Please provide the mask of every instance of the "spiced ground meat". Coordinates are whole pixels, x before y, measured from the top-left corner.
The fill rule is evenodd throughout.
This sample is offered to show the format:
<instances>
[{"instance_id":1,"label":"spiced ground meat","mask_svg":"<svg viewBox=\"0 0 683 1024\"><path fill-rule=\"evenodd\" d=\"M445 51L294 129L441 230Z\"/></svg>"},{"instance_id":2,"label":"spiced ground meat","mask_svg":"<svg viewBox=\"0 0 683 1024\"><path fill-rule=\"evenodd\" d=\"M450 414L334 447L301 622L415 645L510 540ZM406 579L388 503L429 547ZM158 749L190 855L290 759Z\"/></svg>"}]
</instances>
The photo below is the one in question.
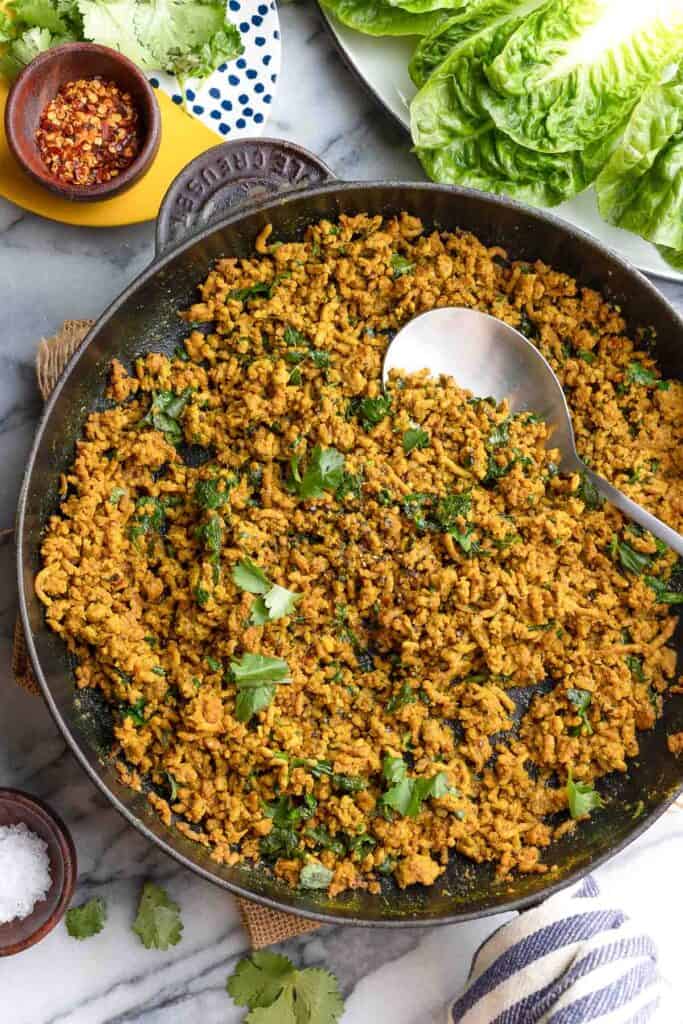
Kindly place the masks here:
<instances>
[{"instance_id":1,"label":"spiced ground meat","mask_svg":"<svg viewBox=\"0 0 683 1024\"><path fill-rule=\"evenodd\" d=\"M36 586L50 624L77 657L76 686L100 690L115 710L122 777L135 788L151 783L149 799L165 820L209 848L216 862L263 861L290 883L340 890L378 886L389 873L403 886L434 883L453 849L500 872L549 870L553 836L575 827L571 788L626 769L639 748L638 732L652 728L675 676L673 555L599 499L579 476L561 475L543 422L463 392L453 380L395 376L383 394L380 373L387 338L415 314L438 305L476 306L522 329L552 362L571 402L579 449L591 465L678 530L683 526L683 387L661 378L641 339L628 337L619 310L544 263L514 263L468 234L425 233L419 220L405 214L391 221L363 215L310 226L302 243L280 243L264 230L252 259L218 261L186 315L189 336L173 358L151 352L129 368L113 362L109 409L91 414L44 540ZM535 693L516 733L511 731L516 693L548 679L553 687ZM205 450L199 469L182 458L185 444Z\"/></svg>"}]
</instances>

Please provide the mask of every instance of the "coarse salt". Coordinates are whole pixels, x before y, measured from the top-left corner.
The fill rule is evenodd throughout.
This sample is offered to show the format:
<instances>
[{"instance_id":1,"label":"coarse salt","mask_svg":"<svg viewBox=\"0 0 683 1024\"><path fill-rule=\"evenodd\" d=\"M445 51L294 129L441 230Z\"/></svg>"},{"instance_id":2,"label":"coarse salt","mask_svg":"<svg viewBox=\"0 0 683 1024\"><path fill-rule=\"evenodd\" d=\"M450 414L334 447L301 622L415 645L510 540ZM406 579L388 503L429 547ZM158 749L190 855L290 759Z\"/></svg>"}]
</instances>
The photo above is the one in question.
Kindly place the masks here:
<instances>
[{"instance_id":1,"label":"coarse salt","mask_svg":"<svg viewBox=\"0 0 683 1024\"><path fill-rule=\"evenodd\" d=\"M36 903L47 896L51 883L49 855L46 843L23 823L16 825L0 827L0 924L4 924L17 918L23 919L32 912Z\"/></svg>"}]
</instances>

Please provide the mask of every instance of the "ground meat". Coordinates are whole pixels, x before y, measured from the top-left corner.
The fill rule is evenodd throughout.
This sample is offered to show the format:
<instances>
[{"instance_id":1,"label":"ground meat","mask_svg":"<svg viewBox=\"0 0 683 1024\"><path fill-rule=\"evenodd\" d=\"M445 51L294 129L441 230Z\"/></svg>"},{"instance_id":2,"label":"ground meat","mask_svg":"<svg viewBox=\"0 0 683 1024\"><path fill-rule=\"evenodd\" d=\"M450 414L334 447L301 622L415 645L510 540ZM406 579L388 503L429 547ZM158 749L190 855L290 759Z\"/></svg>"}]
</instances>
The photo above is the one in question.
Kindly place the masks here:
<instances>
[{"instance_id":1,"label":"ground meat","mask_svg":"<svg viewBox=\"0 0 683 1024\"><path fill-rule=\"evenodd\" d=\"M672 606L655 599L668 586L675 558L594 497L578 475L562 476L544 422L462 391L453 380L395 375L383 396L380 367L388 338L408 319L434 305L475 305L524 330L550 360L568 394L581 453L596 469L679 530L683 525L683 387L661 379L650 357L627 335L619 310L544 263L513 263L467 234L424 233L417 219L358 216L308 227L303 242L281 244L264 232L255 259L220 259L202 286L185 346L171 358L152 351L129 368L113 363L109 407L90 415L45 537L36 588L50 624L77 657L76 685L99 690L114 710L123 779L139 789L145 779L153 808L222 863L263 860L292 886L310 861L328 872L330 894L364 886L374 892L392 870L400 886L435 883L453 849L499 872L548 870L553 837L569 830L567 778L589 782L613 770L624 772L638 751L638 730L653 726L675 673ZM242 676L248 654L278 660L278 679ZM515 729L516 694L538 685ZM183 459L184 444L206 449L200 467Z\"/></svg>"}]
</instances>

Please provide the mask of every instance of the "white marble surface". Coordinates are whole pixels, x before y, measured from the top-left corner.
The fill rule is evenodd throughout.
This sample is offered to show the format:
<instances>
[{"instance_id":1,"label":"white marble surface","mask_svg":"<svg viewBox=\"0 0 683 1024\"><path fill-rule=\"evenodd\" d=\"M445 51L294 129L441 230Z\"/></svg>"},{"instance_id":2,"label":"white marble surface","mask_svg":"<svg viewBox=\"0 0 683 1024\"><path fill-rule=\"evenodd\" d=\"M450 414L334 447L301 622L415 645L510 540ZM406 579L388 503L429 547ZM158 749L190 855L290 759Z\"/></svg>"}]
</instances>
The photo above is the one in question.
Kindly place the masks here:
<instances>
[{"instance_id":1,"label":"white marble surface","mask_svg":"<svg viewBox=\"0 0 683 1024\"><path fill-rule=\"evenodd\" d=\"M18 690L9 677L11 637L16 607L12 545L0 546L0 687L0 785L16 785L48 799L70 824L80 856L79 899L100 893L107 900L110 918L102 935L77 945L60 927L38 946L0 964L0 1024L231 1024L244 1018L225 993L225 979L248 946L231 897L176 866L145 842L110 809L72 759L40 702ZM102 231L71 228L47 222L0 201L0 294L4 316L0 340L0 526L11 525L23 465L40 406L33 373L36 339L55 330L65 318L95 316L145 266L152 254L152 225ZM502 919L493 919L440 929L392 931L335 928L285 944L285 951L300 964L324 964L338 975L346 1000L345 1024L435 1024L444 1020L447 1001L461 990L473 949ZM315 13L306 6L286 6L282 12L284 43L283 77L267 134L298 142L318 153L343 178L422 177L405 137L388 122L342 66ZM679 963L683 891L678 883L683 813L674 808L636 845L597 874L605 889L647 926L659 944L668 1000L660 1015L661 1024L683 1022L683 975ZM181 944L167 954L143 950L130 928L140 885L145 877L161 881L182 905L185 930ZM683 288L667 285L667 294L683 307Z\"/></svg>"}]
</instances>

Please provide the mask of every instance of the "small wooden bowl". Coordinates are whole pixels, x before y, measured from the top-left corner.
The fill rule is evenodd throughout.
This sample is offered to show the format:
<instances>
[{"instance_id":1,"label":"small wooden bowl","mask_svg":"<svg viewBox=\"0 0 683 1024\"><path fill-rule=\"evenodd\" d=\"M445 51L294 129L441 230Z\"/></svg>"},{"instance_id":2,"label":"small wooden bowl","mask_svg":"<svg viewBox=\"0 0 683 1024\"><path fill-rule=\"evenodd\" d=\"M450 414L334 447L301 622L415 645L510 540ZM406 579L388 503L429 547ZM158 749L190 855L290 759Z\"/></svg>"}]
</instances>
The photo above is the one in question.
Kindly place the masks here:
<instances>
[{"instance_id":1,"label":"small wooden bowl","mask_svg":"<svg viewBox=\"0 0 683 1024\"><path fill-rule=\"evenodd\" d=\"M0 826L4 827L23 823L47 844L50 863L51 887L45 899L37 902L32 912L27 917L0 924L0 957L18 953L37 943L49 933L63 917L71 901L77 877L77 859L74 844L69 832L59 817L41 800L14 789L0 788Z\"/></svg>"},{"instance_id":2,"label":"small wooden bowl","mask_svg":"<svg viewBox=\"0 0 683 1024\"><path fill-rule=\"evenodd\" d=\"M21 73L10 90L5 109L5 129L8 145L15 158L28 175L47 189L65 199L82 202L107 199L128 189L146 173L157 154L161 137L161 115L154 91L143 74L133 62L115 50L91 43L68 43L41 53ZM35 138L42 112L64 84L75 79L96 77L111 81L130 94L138 112L142 144L137 156L126 169L108 182L87 186L65 184L50 174L41 157Z\"/></svg>"}]
</instances>

